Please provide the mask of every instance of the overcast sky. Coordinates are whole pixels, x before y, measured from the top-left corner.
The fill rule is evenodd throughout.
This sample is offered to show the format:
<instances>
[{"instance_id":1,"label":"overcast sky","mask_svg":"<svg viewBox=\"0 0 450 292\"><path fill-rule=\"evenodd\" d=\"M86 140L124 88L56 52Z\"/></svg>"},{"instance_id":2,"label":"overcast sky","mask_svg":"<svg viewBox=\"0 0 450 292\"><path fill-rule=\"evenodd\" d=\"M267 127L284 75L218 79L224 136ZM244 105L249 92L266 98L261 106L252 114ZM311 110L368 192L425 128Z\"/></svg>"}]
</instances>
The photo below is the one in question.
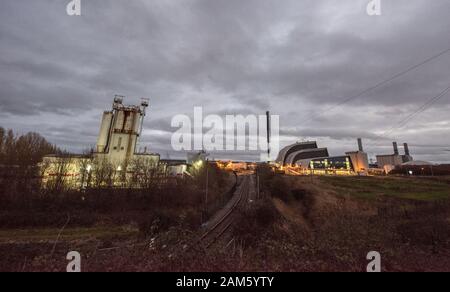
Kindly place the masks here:
<instances>
[{"instance_id":1,"label":"overcast sky","mask_svg":"<svg viewBox=\"0 0 450 292\"><path fill-rule=\"evenodd\" d=\"M115 93L127 96L126 103L138 103L141 97L149 97L151 101L142 143L163 156L180 157L170 147L172 117L177 114L192 115L194 106L203 106L207 114L264 114L267 109L280 116L282 145L303 140L317 140L320 146L328 147L333 155L356 149L356 137L363 137L369 155L392 153L391 141L408 142L416 159L450 163L450 93L401 128L395 126L450 85L450 52L342 106L336 107L340 102L450 47L450 0L382 0L382 16L370 17L366 12L367 0L136 0L127 1L82 0L82 17L71 17L66 14L67 0L2 0L0 12L0 126L20 132L37 131L59 147L78 152L95 144L102 112L109 109ZM256 153L214 154L237 159L259 159Z\"/></svg>"}]
</instances>

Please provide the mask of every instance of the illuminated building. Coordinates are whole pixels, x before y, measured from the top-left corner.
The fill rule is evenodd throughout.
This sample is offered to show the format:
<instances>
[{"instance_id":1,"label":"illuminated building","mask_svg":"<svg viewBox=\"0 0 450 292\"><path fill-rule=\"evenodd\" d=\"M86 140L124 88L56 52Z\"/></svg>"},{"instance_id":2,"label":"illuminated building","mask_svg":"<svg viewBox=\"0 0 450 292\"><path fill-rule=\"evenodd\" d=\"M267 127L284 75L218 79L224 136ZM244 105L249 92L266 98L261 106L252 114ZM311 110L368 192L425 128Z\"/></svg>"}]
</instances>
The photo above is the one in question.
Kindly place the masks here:
<instances>
[{"instance_id":1,"label":"illuminated building","mask_svg":"<svg viewBox=\"0 0 450 292\"><path fill-rule=\"evenodd\" d=\"M387 170L391 170L397 166L399 166L405 163L413 161L413 157L410 154L409 147L407 143L404 143L404 147L405 153L404 155L400 155L398 146L397 142L393 142L393 146L394 152L393 154L383 155L377 155L377 162L378 168ZM390 171L385 171L388 172Z\"/></svg>"},{"instance_id":2,"label":"illuminated building","mask_svg":"<svg viewBox=\"0 0 450 292\"><path fill-rule=\"evenodd\" d=\"M171 165L167 163L160 164L160 154L151 154L146 151L142 152L137 151L139 137L141 136L146 109L149 105L148 100L143 99L139 106L131 106L123 105L123 97L115 96L111 111L104 111L96 147L92 153L84 155L51 155L44 157L41 166L44 183L56 177L61 180L69 187L84 187L91 182L94 184L104 185L108 182L94 182L95 179L99 180L100 172L111 181L112 180L120 183L136 173L142 173L149 169L155 169L163 174L167 172L171 173L178 169L184 169L183 167ZM93 178L93 173L96 173Z\"/></svg>"},{"instance_id":3,"label":"illuminated building","mask_svg":"<svg viewBox=\"0 0 450 292\"><path fill-rule=\"evenodd\" d=\"M318 148L317 143L315 142L308 142L298 143L288 146L281 150L277 160L277 164L282 167L285 167L293 173L306 174L310 173L319 174L354 174L367 175L369 167L368 154L364 152L361 139L358 139L358 151L347 152L346 155L329 157L328 148Z\"/></svg>"},{"instance_id":4,"label":"illuminated building","mask_svg":"<svg viewBox=\"0 0 450 292\"><path fill-rule=\"evenodd\" d=\"M292 165L297 163L298 161L308 159L325 157L329 157L328 148L318 148L317 142L313 141L309 141L307 142L299 142L292 145L287 146L280 151L278 156L276 162L281 165Z\"/></svg>"}]
</instances>

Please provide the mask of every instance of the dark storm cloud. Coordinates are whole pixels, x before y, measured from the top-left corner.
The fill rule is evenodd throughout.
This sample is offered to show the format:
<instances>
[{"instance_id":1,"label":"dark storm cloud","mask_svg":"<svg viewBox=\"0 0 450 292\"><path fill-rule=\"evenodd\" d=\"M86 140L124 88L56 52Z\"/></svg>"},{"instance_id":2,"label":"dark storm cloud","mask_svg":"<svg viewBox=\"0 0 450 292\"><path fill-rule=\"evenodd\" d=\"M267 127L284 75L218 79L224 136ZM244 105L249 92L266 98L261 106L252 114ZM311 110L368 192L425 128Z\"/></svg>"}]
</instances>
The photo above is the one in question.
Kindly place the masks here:
<instances>
[{"instance_id":1,"label":"dark storm cloud","mask_svg":"<svg viewBox=\"0 0 450 292\"><path fill-rule=\"evenodd\" d=\"M134 103L141 97L151 97L151 107L145 125L148 131L143 140L156 150L170 148L171 118L177 114L192 115L194 106L203 106L206 114L264 114L267 109L280 116L284 144L304 138L318 139L341 151L354 146L354 138L362 137L374 143L373 153L383 151L387 140L399 139L430 147L420 147L420 155L431 160L450 161L440 150L431 145L450 145L448 115L450 98L446 97L404 127L383 135L391 128L449 85L450 54L445 55L343 106L335 107L340 102L449 47L450 20L447 16L450 6L447 0L411 0L383 1L383 16L370 18L364 11L369 0L281 0L172 0L132 1L82 0L82 17L68 17L64 9L69 0L3 0L0 13L0 125L9 128L40 131L53 141L75 150L94 144L102 110L109 109L113 94L129 95L128 103Z\"/></svg>"}]
</instances>

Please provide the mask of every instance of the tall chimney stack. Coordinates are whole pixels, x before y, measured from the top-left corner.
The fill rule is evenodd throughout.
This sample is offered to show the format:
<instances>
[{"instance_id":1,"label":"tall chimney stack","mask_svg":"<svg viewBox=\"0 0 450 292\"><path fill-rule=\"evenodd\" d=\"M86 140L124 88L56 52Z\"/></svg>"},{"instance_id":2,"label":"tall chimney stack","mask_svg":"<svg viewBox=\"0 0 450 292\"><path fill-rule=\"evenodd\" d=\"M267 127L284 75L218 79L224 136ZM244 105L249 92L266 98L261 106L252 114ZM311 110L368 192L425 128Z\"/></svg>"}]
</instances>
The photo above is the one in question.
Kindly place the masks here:
<instances>
[{"instance_id":1,"label":"tall chimney stack","mask_svg":"<svg viewBox=\"0 0 450 292\"><path fill-rule=\"evenodd\" d=\"M405 153L406 156L410 156L409 146L408 143L404 143L404 147Z\"/></svg>"},{"instance_id":2,"label":"tall chimney stack","mask_svg":"<svg viewBox=\"0 0 450 292\"><path fill-rule=\"evenodd\" d=\"M270 112L268 111L266 112L267 122L267 134L268 152L268 160L270 160L271 146L270 148L271 137L270 132L271 134L271 121Z\"/></svg>"},{"instance_id":3,"label":"tall chimney stack","mask_svg":"<svg viewBox=\"0 0 450 292\"><path fill-rule=\"evenodd\" d=\"M397 142L393 142L394 152L395 155L399 155L398 143Z\"/></svg>"},{"instance_id":4,"label":"tall chimney stack","mask_svg":"<svg viewBox=\"0 0 450 292\"><path fill-rule=\"evenodd\" d=\"M360 152L363 152L364 151L363 147L362 138L358 138L358 147Z\"/></svg>"}]
</instances>

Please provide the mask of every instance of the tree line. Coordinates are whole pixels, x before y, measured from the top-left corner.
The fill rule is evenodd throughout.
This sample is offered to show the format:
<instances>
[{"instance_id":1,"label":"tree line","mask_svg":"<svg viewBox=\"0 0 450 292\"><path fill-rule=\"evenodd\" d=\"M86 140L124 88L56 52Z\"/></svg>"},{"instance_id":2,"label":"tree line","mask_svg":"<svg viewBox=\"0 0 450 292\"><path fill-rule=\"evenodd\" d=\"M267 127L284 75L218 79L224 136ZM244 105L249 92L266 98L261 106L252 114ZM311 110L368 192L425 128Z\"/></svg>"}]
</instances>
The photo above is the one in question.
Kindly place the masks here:
<instances>
[{"instance_id":1,"label":"tree line","mask_svg":"<svg viewBox=\"0 0 450 292\"><path fill-rule=\"evenodd\" d=\"M0 127L0 165L11 166L11 165L24 166L32 166L42 161L42 159L45 155L61 153L61 150L47 141L44 137L37 133L31 132L21 135L15 134L12 129L6 130L2 127Z\"/></svg>"},{"instance_id":2,"label":"tree line","mask_svg":"<svg viewBox=\"0 0 450 292\"><path fill-rule=\"evenodd\" d=\"M154 229L155 222L167 222L175 226L187 225L197 227L224 205L231 197L230 189L234 182L232 175L214 165L205 164L184 177L171 177L166 166L158 161L139 157L132 159L119 169L104 157L95 155L90 150L81 155L73 155L61 151L36 132L17 136L13 131L0 128L0 228L58 227L65 224L70 213L70 226L79 226L88 227L108 219L115 224L130 224L138 222L140 230L146 234ZM43 159L48 154L56 154L56 159ZM205 195L208 186L208 197L206 202ZM72 175L75 170L78 175Z\"/></svg>"}]
</instances>

